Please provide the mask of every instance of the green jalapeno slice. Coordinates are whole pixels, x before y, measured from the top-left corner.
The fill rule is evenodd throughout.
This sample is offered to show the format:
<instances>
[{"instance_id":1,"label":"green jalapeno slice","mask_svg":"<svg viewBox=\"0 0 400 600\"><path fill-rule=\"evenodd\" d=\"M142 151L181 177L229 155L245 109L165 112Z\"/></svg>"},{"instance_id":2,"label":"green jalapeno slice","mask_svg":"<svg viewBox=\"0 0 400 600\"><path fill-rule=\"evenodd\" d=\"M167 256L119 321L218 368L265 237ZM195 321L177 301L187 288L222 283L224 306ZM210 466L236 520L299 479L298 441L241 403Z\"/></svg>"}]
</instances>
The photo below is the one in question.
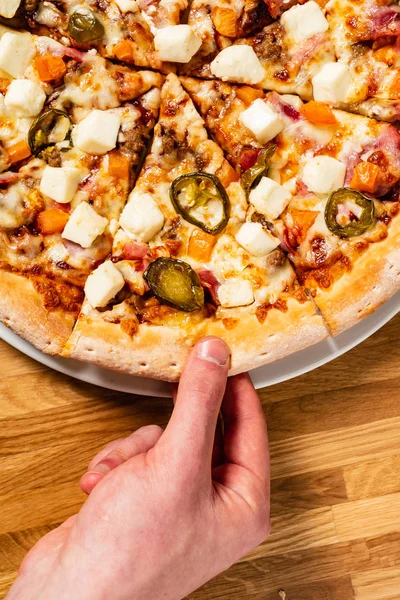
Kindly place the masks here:
<instances>
[{"instance_id":1,"label":"green jalapeno slice","mask_svg":"<svg viewBox=\"0 0 400 600\"><path fill-rule=\"evenodd\" d=\"M241 177L241 184L248 198L251 190L258 184L262 177L268 175L269 167L268 162L276 150L276 144L272 144L266 148L261 150L255 164L244 172Z\"/></svg>"},{"instance_id":2,"label":"green jalapeno slice","mask_svg":"<svg viewBox=\"0 0 400 600\"><path fill-rule=\"evenodd\" d=\"M170 190L170 198L175 209L185 220L210 234L216 234L221 232L225 227L229 219L230 211L230 205L228 196L218 177L207 173L197 172L193 172L180 176L172 183Z\"/></svg>"},{"instance_id":3,"label":"green jalapeno slice","mask_svg":"<svg viewBox=\"0 0 400 600\"><path fill-rule=\"evenodd\" d=\"M163 303L187 312L191 312L200 309L204 306L204 292L199 277L189 264L181 260L161 257L150 263L143 277L158 300Z\"/></svg>"},{"instance_id":4,"label":"green jalapeno slice","mask_svg":"<svg viewBox=\"0 0 400 600\"><path fill-rule=\"evenodd\" d=\"M33 155L37 156L48 147L58 142L64 141L70 134L72 127L72 122L66 113L60 110L50 109L37 118L33 123L29 131L28 140L31 151Z\"/></svg>"},{"instance_id":5,"label":"green jalapeno slice","mask_svg":"<svg viewBox=\"0 0 400 600\"><path fill-rule=\"evenodd\" d=\"M341 188L333 192L329 196L325 210L325 221L330 231L344 238L360 235L370 227L375 221L374 204L373 200L365 196L358 191L348 188ZM346 205L351 218L345 216L342 225L338 217L340 210L340 205ZM351 210L351 204L355 205L361 209L354 212Z\"/></svg>"},{"instance_id":6,"label":"green jalapeno slice","mask_svg":"<svg viewBox=\"0 0 400 600\"><path fill-rule=\"evenodd\" d=\"M69 17L68 29L69 33L73 39L79 43L89 43L95 41L101 40L105 34L105 30L103 25L92 11L85 9L78 9Z\"/></svg>"}]
</instances>

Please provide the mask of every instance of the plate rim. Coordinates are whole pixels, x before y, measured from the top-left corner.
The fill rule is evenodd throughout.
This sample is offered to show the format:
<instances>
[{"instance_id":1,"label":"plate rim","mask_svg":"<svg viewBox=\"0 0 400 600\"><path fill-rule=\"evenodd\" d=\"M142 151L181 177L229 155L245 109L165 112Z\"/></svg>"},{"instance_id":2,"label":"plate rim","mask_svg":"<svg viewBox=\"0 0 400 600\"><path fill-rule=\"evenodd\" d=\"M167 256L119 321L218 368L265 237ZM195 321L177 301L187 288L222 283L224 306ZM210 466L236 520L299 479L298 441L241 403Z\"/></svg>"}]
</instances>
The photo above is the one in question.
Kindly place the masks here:
<instances>
[{"instance_id":1,"label":"plate rim","mask_svg":"<svg viewBox=\"0 0 400 600\"><path fill-rule=\"evenodd\" d=\"M345 332L336 337L329 337L325 340L314 345L269 364L257 368L250 372L257 390L287 381L308 373L334 360L362 343L390 321L400 310L400 290L371 315ZM171 398L170 384L158 380L132 376L103 368L89 363L85 363L70 359L46 355L20 337L5 325L0 322L0 339L32 359L49 368L80 381L108 389L120 392L152 397ZM292 360L308 351L310 354L323 344L325 348L327 343L332 349L318 360L310 360L309 364L303 365L287 374L279 375L269 381L263 380L262 372L272 365Z\"/></svg>"}]
</instances>

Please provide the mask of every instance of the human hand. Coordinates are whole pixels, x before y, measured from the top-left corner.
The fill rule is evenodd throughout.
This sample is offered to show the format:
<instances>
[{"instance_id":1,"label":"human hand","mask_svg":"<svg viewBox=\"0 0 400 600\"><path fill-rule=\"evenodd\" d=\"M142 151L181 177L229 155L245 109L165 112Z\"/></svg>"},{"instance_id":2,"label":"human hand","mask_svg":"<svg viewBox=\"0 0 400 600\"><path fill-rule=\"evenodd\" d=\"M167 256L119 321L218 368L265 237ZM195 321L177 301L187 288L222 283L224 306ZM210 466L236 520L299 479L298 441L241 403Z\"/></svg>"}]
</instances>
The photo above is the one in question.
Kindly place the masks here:
<instances>
[{"instance_id":1,"label":"human hand","mask_svg":"<svg viewBox=\"0 0 400 600\"><path fill-rule=\"evenodd\" d=\"M41 540L26 557L8 599L38 600L104 600L179 600L227 568L266 538L269 532L269 456L265 419L256 393L247 374L227 379L229 353L224 343L216 338L206 338L197 344L187 363L177 391L175 409L165 431L156 426L143 427L128 437L111 443L93 459L81 481L81 488L90 495L80 512ZM224 438L216 430L220 407L224 422Z\"/></svg>"}]
</instances>

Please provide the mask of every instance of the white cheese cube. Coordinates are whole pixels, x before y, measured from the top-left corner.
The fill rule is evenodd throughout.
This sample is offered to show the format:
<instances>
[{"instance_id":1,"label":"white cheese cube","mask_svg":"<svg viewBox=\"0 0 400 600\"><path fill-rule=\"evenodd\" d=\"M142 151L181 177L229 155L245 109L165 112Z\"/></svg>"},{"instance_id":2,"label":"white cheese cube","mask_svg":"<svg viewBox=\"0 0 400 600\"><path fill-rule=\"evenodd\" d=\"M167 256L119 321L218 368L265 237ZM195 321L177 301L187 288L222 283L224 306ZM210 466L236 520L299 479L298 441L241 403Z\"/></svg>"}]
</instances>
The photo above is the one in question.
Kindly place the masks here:
<instances>
[{"instance_id":1,"label":"white cheese cube","mask_svg":"<svg viewBox=\"0 0 400 600\"><path fill-rule=\"evenodd\" d=\"M81 121L74 129L72 137L74 145L79 149L90 154L97 155L101 155L115 148L117 143L117 138L121 123L121 119L119 115L114 113L98 110L93 110L90 114Z\"/></svg>"},{"instance_id":2,"label":"white cheese cube","mask_svg":"<svg viewBox=\"0 0 400 600\"><path fill-rule=\"evenodd\" d=\"M258 212L264 215L271 220L277 219L287 206L292 196L288 189L272 179L268 177L262 177L258 185L250 192L249 199Z\"/></svg>"},{"instance_id":3,"label":"white cheese cube","mask_svg":"<svg viewBox=\"0 0 400 600\"><path fill-rule=\"evenodd\" d=\"M221 285L218 289L217 295L222 307L228 308L249 305L254 302L254 296L252 286L250 282L246 280L238 281Z\"/></svg>"},{"instance_id":4,"label":"white cheese cube","mask_svg":"<svg viewBox=\"0 0 400 600\"><path fill-rule=\"evenodd\" d=\"M257 140L261 143L265 143L271 140L283 130L284 124L276 112L267 104L261 99L257 99L250 105L251 106L240 114L239 119L244 126L253 133Z\"/></svg>"},{"instance_id":5,"label":"white cheese cube","mask_svg":"<svg viewBox=\"0 0 400 600\"><path fill-rule=\"evenodd\" d=\"M86 202L81 202L75 209L71 215L67 223L63 232L62 237L80 245L82 248L88 248L92 245L96 238L104 232L108 224L108 220L100 215Z\"/></svg>"},{"instance_id":6,"label":"white cheese cube","mask_svg":"<svg viewBox=\"0 0 400 600\"><path fill-rule=\"evenodd\" d=\"M41 193L59 203L68 203L72 201L77 191L79 183L82 178L82 173L80 169L70 167L54 168L47 165L44 170L40 186Z\"/></svg>"},{"instance_id":7,"label":"white cheese cube","mask_svg":"<svg viewBox=\"0 0 400 600\"><path fill-rule=\"evenodd\" d=\"M137 0L115 0L116 5L117 5L121 12L125 14L126 13L130 12L134 13L138 11L139 9L138 5L136 1Z\"/></svg>"},{"instance_id":8,"label":"white cheese cube","mask_svg":"<svg viewBox=\"0 0 400 600\"><path fill-rule=\"evenodd\" d=\"M232 45L222 50L211 63L210 67L213 75L225 81L231 81L238 83L256 84L261 82L265 75L263 67L252 47L247 45Z\"/></svg>"},{"instance_id":9,"label":"white cheese cube","mask_svg":"<svg viewBox=\"0 0 400 600\"><path fill-rule=\"evenodd\" d=\"M85 292L87 299L92 307L95 308L105 307L118 293L124 286L125 282L121 273L111 261L106 261L97 268L88 278L85 285Z\"/></svg>"},{"instance_id":10,"label":"white cheese cube","mask_svg":"<svg viewBox=\"0 0 400 600\"><path fill-rule=\"evenodd\" d=\"M304 167L302 177L303 181L310 191L319 194L328 194L339 188L343 187L346 171L346 165L334 158L327 156L316 156L307 161Z\"/></svg>"},{"instance_id":11,"label":"white cheese cube","mask_svg":"<svg viewBox=\"0 0 400 600\"><path fill-rule=\"evenodd\" d=\"M21 0L0 0L0 15L5 18L10 18L14 17L21 3Z\"/></svg>"},{"instance_id":12,"label":"white cheese cube","mask_svg":"<svg viewBox=\"0 0 400 600\"><path fill-rule=\"evenodd\" d=\"M16 78L22 77L36 54L36 49L34 44L32 35L28 33L20 33L6 32L2 37L0 43L0 68L13 77Z\"/></svg>"},{"instance_id":13,"label":"white cheese cube","mask_svg":"<svg viewBox=\"0 0 400 600\"><path fill-rule=\"evenodd\" d=\"M288 35L297 43L309 38L318 33L324 32L328 30L329 26L328 22L318 4L314 0L310 0L303 5L296 5L283 13L280 20Z\"/></svg>"},{"instance_id":14,"label":"white cheese cube","mask_svg":"<svg viewBox=\"0 0 400 600\"><path fill-rule=\"evenodd\" d=\"M133 191L130 195L129 200L122 213L120 219L120 224L123 229L137 240L147 243L161 230L164 224L164 216L157 204L150 194Z\"/></svg>"},{"instance_id":15,"label":"white cheese cube","mask_svg":"<svg viewBox=\"0 0 400 600\"><path fill-rule=\"evenodd\" d=\"M281 241L275 237L268 231L262 227L261 223L251 222L246 222L241 227L235 236L238 243L253 256L264 256L268 254L278 247Z\"/></svg>"},{"instance_id":16,"label":"white cheese cube","mask_svg":"<svg viewBox=\"0 0 400 600\"><path fill-rule=\"evenodd\" d=\"M38 84L27 79L14 79L11 83L5 96L5 104L9 109L13 111L16 116L21 117L35 117L40 113L44 105L46 98L46 94Z\"/></svg>"},{"instance_id":17,"label":"white cheese cube","mask_svg":"<svg viewBox=\"0 0 400 600\"><path fill-rule=\"evenodd\" d=\"M202 45L202 41L194 32L190 26L186 24L169 26L158 29L155 35L154 40L155 47L158 53L160 60L182 63L188 63Z\"/></svg>"},{"instance_id":18,"label":"white cheese cube","mask_svg":"<svg viewBox=\"0 0 400 600\"><path fill-rule=\"evenodd\" d=\"M334 105L346 101L352 81L349 67L343 63L337 62L330 62L325 64L317 74L312 78L313 92L314 100Z\"/></svg>"}]
</instances>

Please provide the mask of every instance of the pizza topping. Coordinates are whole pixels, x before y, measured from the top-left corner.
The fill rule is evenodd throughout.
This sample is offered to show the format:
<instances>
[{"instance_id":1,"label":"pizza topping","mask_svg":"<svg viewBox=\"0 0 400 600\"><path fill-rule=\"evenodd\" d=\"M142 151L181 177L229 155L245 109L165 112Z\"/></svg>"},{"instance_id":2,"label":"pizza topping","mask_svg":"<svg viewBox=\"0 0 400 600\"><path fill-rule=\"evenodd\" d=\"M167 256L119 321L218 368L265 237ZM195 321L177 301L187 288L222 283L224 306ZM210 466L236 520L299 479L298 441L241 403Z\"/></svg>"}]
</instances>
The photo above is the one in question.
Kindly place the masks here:
<instances>
[{"instance_id":1,"label":"pizza topping","mask_svg":"<svg viewBox=\"0 0 400 600\"><path fill-rule=\"evenodd\" d=\"M190 26L186 24L176 25L167 26L157 30L154 39L154 43L160 60L182 63L188 63L200 48L202 44L202 40L196 36L194 32Z\"/></svg>"},{"instance_id":2,"label":"pizza topping","mask_svg":"<svg viewBox=\"0 0 400 600\"><path fill-rule=\"evenodd\" d=\"M371 162L363 162L361 161L355 166L353 175L351 179L350 186L352 188L372 194L376 192L382 172L379 166Z\"/></svg>"},{"instance_id":3,"label":"pizza topping","mask_svg":"<svg viewBox=\"0 0 400 600\"><path fill-rule=\"evenodd\" d=\"M246 222L241 227L235 236L237 241L246 251L255 256L264 256L270 253L280 245L280 240L276 238L258 222Z\"/></svg>"},{"instance_id":4,"label":"pizza topping","mask_svg":"<svg viewBox=\"0 0 400 600\"><path fill-rule=\"evenodd\" d=\"M218 288L218 299L222 307L227 308L232 308L240 306L246 306L252 304L254 300L253 288L250 282L246 280L239 280L234 282L223 284Z\"/></svg>"},{"instance_id":5,"label":"pizza topping","mask_svg":"<svg viewBox=\"0 0 400 600\"><path fill-rule=\"evenodd\" d=\"M122 253L122 257L127 260L140 260L146 257L150 250L148 245L143 243L139 243L134 241L130 241L123 246Z\"/></svg>"},{"instance_id":6,"label":"pizza topping","mask_svg":"<svg viewBox=\"0 0 400 600\"><path fill-rule=\"evenodd\" d=\"M120 10L124 14L129 12L134 13L139 11L139 7L137 1L135 0L115 0L115 2Z\"/></svg>"},{"instance_id":7,"label":"pizza topping","mask_svg":"<svg viewBox=\"0 0 400 600\"><path fill-rule=\"evenodd\" d=\"M105 34L105 30L103 25L93 12L87 9L78 9L72 13L69 19L68 28L69 33L73 39L79 43L84 44L96 41L101 40Z\"/></svg>"},{"instance_id":8,"label":"pizza topping","mask_svg":"<svg viewBox=\"0 0 400 600\"><path fill-rule=\"evenodd\" d=\"M298 43L313 36L313 35L327 31L329 27L328 21L326 19L323 12L318 4L313 0L309 0L306 4L294 6L284 13L281 18L281 22L286 30L296 43Z\"/></svg>"},{"instance_id":9,"label":"pizza topping","mask_svg":"<svg viewBox=\"0 0 400 600\"><path fill-rule=\"evenodd\" d=\"M287 63L283 72L288 74L288 77L294 78L298 75L300 68L314 56L319 48L326 44L327 38L325 34L321 33L317 33L301 44ZM282 71L275 75L277 77Z\"/></svg>"},{"instance_id":10,"label":"pizza topping","mask_svg":"<svg viewBox=\"0 0 400 600\"><path fill-rule=\"evenodd\" d=\"M160 232L164 224L164 216L157 203L150 194L141 192L139 190L135 190L130 194L128 202L122 212L120 219L120 225L124 231L136 239L141 242L149 242L154 236Z\"/></svg>"},{"instance_id":11,"label":"pizza topping","mask_svg":"<svg viewBox=\"0 0 400 600\"><path fill-rule=\"evenodd\" d=\"M21 0L0 0L0 15L6 18L10 18L14 17L21 3Z\"/></svg>"},{"instance_id":12,"label":"pizza topping","mask_svg":"<svg viewBox=\"0 0 400 600\"><path fill-rule=\"evenodd\" d=\"M201 229L195 228L189 240L188 251L188 255L195 260L201 263L209 262L214 246L217 240L217 238Z\"/></svg>"},{"instance_id":13,"label":"pizza topping","mask_svg":"<svg viewBox=\"0 0 400 600\"><path fill-rule=\"evenodd\" d=\"M312 158L306 162L303 172L302 179L307 188L313 192L319 194L325 194L330 193L337 189L342 187L344 183L346 171L346 165L336 159L329 156L320 155Z\"/></svg>"},{"instance_id":14,"label":"pizza topping","mask_svg":"<svg viewBox=\"0 0 400 600\"><path fill-rule=\"evenodd\" d=\"M237 16L236 11L232 10L232 9L219 6L214 6L211 12L211 16L214 26L218 33L224 36L234 38L237 36Z\"/></svg>"},{"instance_id":15,"label":"pizza topping","mask_svg":"<svg viewBox=\"0 0 400 600\"><path fill-rule=\"evenodd\" d=\"M329 198L325 210L325 218L326 224L330 231L344 238L352 237L363 233L375 222L374 205L373 201L357 191L347 188L342 188L332 193Z\"/></svg>"},{"instance_id":16,"label":"pizza topping","mask_svg":"<svg viewBox=\"0 0 400 600\"><path fill-rule=\"evenodd\" d=\"M11 164L15 164L24 160L31 156L31 152L29 147L25 141L21 140L22 141L18 142L7 148L7 152L9 160Z\"/></svg>"},{"instance_id":17,"label":"pizza topping","mask_svg":"<svg viewBox=\"0 0 400 600\"><path fill-rule=\"evenodd\" d=\"M119 114L98 110L94 110L88 114L74 129L72 134L74 145L81 150L90 154L97 155L102 155L115 148L117 143L117 138L121 123L121 118Z\"/></svg>"},{"instance_id":18,"label":"pizza topping","mask_svg":"<svg viewBox=\"0 0 400 600\"><path fill-rule=\"evenodd\" d=\"M239 117L240 122L249 130L251 131L259 142L263 144L271 140L283 130L284 124L278 115L270 106L260 99L256 99L250 106L250 107L241 113Z\"/></svg>"},{"instance_id":19,"label":"pizza topping","mask_svg":"<svg viewBox=\"0 0 400 600\"><path fill-rule=\"evenodd\" d=\"M7 90L5 97L5 104L17 117L34 117L38 115L43 108L46 98L46 94L38 84L28 79L14 79L11 83Z\"/></svg>"},{"instance_id":20,"label":"pizza topping","mask_svg":"<svg viewBox=\"0 0 400 600\"><path fill-rule=\"evenodd\" d=\"M58 82L59 80L63 79L67 72L67 67L63 60L60 56L54 56L51 54L45 54L47 55L37 57L34 62L34 66L39 76L40 80L46 83L54 82Z\"/></svg>"},{"instance_id":21,"label":"pizza topping","mask_svg":"<svg viewBox=\"0 0 400 600\"><path fill-rule=\"evenodd\" d=\"M190 265L178 259L164 258L158 258L150 264L144 274L144 278L151 290L159 301L184 311L191 312L200 309L204 306L204 291L198 275Z\"/></svg>"},{"instance_id":22,"label":"pizza topping","mask_svg":"<svg viewBox=\"0 0 400 600\"><path fill-rule=\"evenodd\" d=\"M313 100L300 107L300 113L309 121L314 124L318 125L327 126L331 126L337 124L336 118L332 111L332 109L324 103Z\"/></svg>"},{"instance_id":23,"label":"pizza topping","mask_svg":"<svg viewBox=\"0 0 400 600\"><path fill-rule=\"evenodd\" d=\"M44 149L68 138L72 127L71 121L65 112L53 109L49 109L34 121L29 131L28 140L31 151L33 155L38 156Z\"/></svg>"},{"instance_id":24,"label":"pizza topping","mask_svg":"<svg viewBox=\"0 0 400 600\"><path fill-rule=\"evenodd\" d=\"M32 35L29 33L22 33L6 32L2 37L0 43L0 68L13 77L16 78L22 77L36 54L36 49L34 44Z\"/></svg>"},{"instance_id":25,"label":"pizza topping","mask_svg":"<svg viewBox=\"0 0 400 600\"><path fill-rule=\"evenodd\" d=\"M54 200L59 203L66 204L72 201L78 189L79 184L82 179L82 172L79 168L67 167L55 168L47 165L44 170L40 186L40 190L42 194Z\"/></svg>"},{"instance_id":26,"label":"pizza topping","mask_svg":"<svg viewBox=\"0 0 400 600\"><path fill-rule=\"evenodd\" d=\"M312 78L313 92L314 99L320 102L334 105L342 102L346 102L352 81L349 67L343 63L337 62L330 62L325 64L317 74Z\"/></svg>"},{"instance_id":27,"label":"pizza topping","mask_svg":"<svg viewBox=\"0 0 400 600\"><path fill-rule=\"evenodd\" d=\"M242 159L241 164L244 171L241 178L241 183L247 198L249 195L251 190L258 184L262 177L268 175L269 167L268 162L276 150L275 144L271 144L264 149L256 151L251 156L251 163L250 160L250 156L246 154Z\"/></svg>"},{"instance_id":28,"label":"pizza topping","mask_svg":"<svg viewBox=\"0 0 400 600\"><path fill-rule=\"evenodd\" d=\"M258 84L264 77L264 69L252 47L245 45L234 45L223 49L211 63L210 68L213 75L225 81L233 81L237 83Z\"/></svg>"},{"instance_id":29,"label":"pizza topping","mask_svg":"<svg viewBox=\"0 0 400 600\"><path fill-rule=\"evenodd\" d=\"M211 296L214 303L218 305L218 299L217 295L218 289L221 284L217 279L213 273L213 272L207 269L205 269L197 272L201 282L204 288L208 290Z\"/></svg>"},{"instance_id":30,"label":"pizza topping","mask_svg":"<svg viewBox=\"0 0 400 600\"><path fill-rule=\"evenodd\" d=\"M105 230L109 221L100 215L86 202L81 202L75 209L71 215L63 232L63 238L64 238L78 244L83 248L90 248L97 237L101 235Z\"/></svg>"},{"instance_id":31,"label":"pizza topping","mask_svg":"<svg viewBox=\"0 0 400 600\"><path fill-rule=\"evenodd\" d=\"M95 270L88 278L85 285L85 293L88 301L93 308L102 308L108 305L113 298L121 291L125 284L124 278L121 273L111 261L106 261Z\"/></svg>"},{"instance_id":32,"label":"pizza topping","mask_svg":"<svg viewBox=\"0 0 400 600\"><path fill-rule=\"evenodd\" d=\"M228 196L219 179L214 175L206 173L192 172L181 176L174 180L170 189L170 197L175 210L182 215L185 220L201 229L207 233L214 234L220 233L226 226L229 219L230 211L230 205Z\"/></svg>"},{"instance_id":33,"label":"pizza topping","mask_svg":"<svg viewBox=\"0 0 400 600\"><path fill-rule=\"evenodd\" d=\"M258 212L264 215L271 220L277 219L287 206L292 196L292 194L283 186L268 177L262 177L257 186L250 192L249 201L251 202Z\"/></svg>"},{"instance_id":34,"label":"pizza topping","mask_svg":"<svg viewBox=\"0 0 400 600\"><path fill-rule=\"evenodd\" d=\"M69 219L69 214L61 210L53 208L45 210L38 214L35 225L39 232L43 235L51 235L55 233L60 233L64 230L65 226Z\"/></svg>"}]
</instances>

